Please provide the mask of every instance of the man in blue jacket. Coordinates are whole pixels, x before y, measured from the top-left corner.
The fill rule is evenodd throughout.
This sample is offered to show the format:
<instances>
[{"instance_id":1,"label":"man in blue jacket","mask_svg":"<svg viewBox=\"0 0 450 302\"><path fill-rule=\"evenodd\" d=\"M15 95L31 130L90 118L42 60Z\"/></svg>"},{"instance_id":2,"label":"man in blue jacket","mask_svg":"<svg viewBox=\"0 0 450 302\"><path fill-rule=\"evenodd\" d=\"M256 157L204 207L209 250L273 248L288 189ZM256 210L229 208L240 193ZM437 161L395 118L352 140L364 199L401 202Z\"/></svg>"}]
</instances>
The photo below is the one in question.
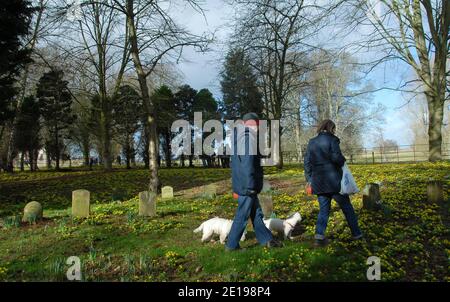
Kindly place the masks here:
<instances>
[{"instance_id":1,"label":"man in blue jacket","mask_svg":"<svg viewBox=\"0 0 450 302\"><path fill-rule=\"evenodd\" d=\"M270 248L275 247L280 247L281 243L274 239L271 232L265 225L263 221L263 214L257 195L261 192L263 185L263 169L261 165L261 157L258 151L257 135L259 119L257 114L253 113L248 113L243 116L245 131L233 136L233 140L234 151L231 158L232 178L232 184L234 193L238 194L238 206L225 248L229 251L240 249L239 241L246 227L249 217L252 222L258 242L262 245Z\"/></svg>"}]
</instances>

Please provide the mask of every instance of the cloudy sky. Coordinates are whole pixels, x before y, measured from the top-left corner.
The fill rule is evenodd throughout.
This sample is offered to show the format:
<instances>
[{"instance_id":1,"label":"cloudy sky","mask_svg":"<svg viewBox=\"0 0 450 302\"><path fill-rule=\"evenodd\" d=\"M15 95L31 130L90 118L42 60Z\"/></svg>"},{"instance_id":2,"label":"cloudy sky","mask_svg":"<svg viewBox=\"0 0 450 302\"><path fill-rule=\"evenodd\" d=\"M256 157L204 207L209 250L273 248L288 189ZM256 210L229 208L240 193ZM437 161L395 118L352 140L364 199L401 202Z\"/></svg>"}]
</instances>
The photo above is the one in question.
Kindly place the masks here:
<instances>
[{"instance_id":1,"label":"cloudy sky","mask_svg":"<svg viewBox=\"0 0 450 302\"><path fill-rule=\"evenodd\" d=\"M191 8L184 6L176 8L176 12L178 22L185 26L193 32L200 34L206 31L216 32L217 42L212 46L212 50L205 54L197 53L190 49L186 50L184 54L184 61L179 63L178 67L184 76L184 82L190 85L197 90L204 88L211 90L217 99L221 99L219 72L221 67L223 56L227 49L225 41L230 31L230 24L233 14L233 9L222 0L206 0L202 6L205 11L205 16L203 16ZM373 94L373 101L382 104L386 107L385 124L381 126L383 130L385 138L396 140L401 145L406 145L411 143L411 134L406 129L408 125L406 119L402 118L403 114L400 108L407 102L407 98L402 93L389 90L382 90ZM376 88L385 87L397 87L403 78L409 78L413 71L407 66L400 64L392 64L379 67L367 76ZM365 136L364 144L368 147L372 146L373 138L372 134ZM356 54L356 57L361 56L367 57L366 53L362 54Z\"/></svg>"}]
</instances>

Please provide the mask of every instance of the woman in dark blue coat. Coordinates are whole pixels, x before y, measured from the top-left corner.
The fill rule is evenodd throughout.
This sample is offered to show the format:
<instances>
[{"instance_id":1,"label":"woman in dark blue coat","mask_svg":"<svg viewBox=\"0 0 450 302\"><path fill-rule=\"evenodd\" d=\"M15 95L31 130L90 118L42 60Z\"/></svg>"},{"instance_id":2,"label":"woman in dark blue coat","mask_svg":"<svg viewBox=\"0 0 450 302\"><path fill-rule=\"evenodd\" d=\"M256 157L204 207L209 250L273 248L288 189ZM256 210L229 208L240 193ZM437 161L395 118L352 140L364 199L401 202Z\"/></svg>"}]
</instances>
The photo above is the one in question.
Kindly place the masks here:
<instances>
[{"instance_id":1,"label":"woman in dark blue coat","mask_svg":"<svg viewBox=\"0 0 450 302\"><path fill-rule=\"evenodd\" d=\"M343 195L339 194L341 185L342 173L342 167L345 163L346 159L342 154L339 146L340 142L339 138L334 135L336 127L333 121L329 120L324 120L320 125L318 129L318 135L310 140L307 149L304 160L305 174L307 182L311 184L313 193L318 195L319 204L320 208L317 221L315 239L317 245L323 245L327 243L325 234L331 207L331 199L336 200L343 212L350 228L354 239L358 239L362 238L362 234L359 228L356 215L348 195Z\"/></svg>"}]
</instances>

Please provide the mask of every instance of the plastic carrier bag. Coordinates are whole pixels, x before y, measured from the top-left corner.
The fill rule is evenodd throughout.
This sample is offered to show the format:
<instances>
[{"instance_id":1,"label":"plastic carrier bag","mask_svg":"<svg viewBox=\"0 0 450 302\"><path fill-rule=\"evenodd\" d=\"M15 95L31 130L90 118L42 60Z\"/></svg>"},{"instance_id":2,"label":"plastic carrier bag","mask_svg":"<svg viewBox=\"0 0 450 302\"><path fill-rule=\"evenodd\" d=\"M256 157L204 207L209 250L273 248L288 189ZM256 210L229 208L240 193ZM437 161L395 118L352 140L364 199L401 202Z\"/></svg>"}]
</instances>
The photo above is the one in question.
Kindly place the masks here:
<instances>
[{"instance_id":1,"label":"plastic carrier bag","mask_svg":"<svg viewBox=\"0 0 450 302\"><path fill-rule=\"evenodd\" d=\"M342 195L350 195L358 193L360 191L350 170L346 163L342 168L343 174L341 182L341 190L339 193Z\"/></svg>"}]
</instances>

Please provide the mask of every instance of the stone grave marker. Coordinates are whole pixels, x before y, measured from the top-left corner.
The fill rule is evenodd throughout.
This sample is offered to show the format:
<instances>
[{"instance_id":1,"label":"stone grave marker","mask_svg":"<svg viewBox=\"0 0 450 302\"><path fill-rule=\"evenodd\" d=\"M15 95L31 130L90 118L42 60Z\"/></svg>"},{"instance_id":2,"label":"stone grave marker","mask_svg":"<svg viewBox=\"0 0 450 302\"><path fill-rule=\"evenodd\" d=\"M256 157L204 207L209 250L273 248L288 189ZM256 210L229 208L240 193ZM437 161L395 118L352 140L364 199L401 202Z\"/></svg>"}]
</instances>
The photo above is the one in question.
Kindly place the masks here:
<instances>
[{"instance_id":1,"label":"stone grave marker","mask_svg":"<svg viewBox=\"0 0 450 302\"><path fill-rule=\"evenodd\" d=\"M156 215L156 194L152 192L146 191L144 191L139 193L139 216L150 217L151 217Z\"/></svg>"},{"instance_id":2,"label":"stone grave marker","mask_svg":"<svg viewBox=\"0 0 450 302\"><path fill-rule=\"evenodd\" d=\"M217 193L217 186L214 184L211 184L203 186L203 190L202 194L204 198L210 199L214 199L216 197Z\"/></svg>"},{"instance_id":3,"label":"stone grave marker","mask_svg":"<svg viewBox=\"0 0 450 302\"><path fill-rule=\"evenodd\" d=\"M264 215L265 220L266 219L271 217L273 212L273 205L272 194L266 193L260 193L258 196L262 211Z\"/></svg>"},{"instance_id":4,"label":"stone grave marker","mask_svg":"<svg viewBox=\"0 0 450 302\"><path fill-rule=\"evenodd\" d=\"M24 209L24 213L22 219L23 222L35 222L43 218L43 210L42 206L39 202L33 201L28 203L27 203Z\"/></svg>"},{"instance_id":5,"label":"stone grave marker","mask_svg":"<svg viewBox=\"0 0 450 302\"><path fill-rule=\"evenodd\" d=\"M88 190L80 189L81 190L76 190L72 192L72 216L75 217L82 218L86 218L89 216L90 212L90 193Z\"/></svg>"},{"instance_id":6,"label":"stone grave marker","mask_svg":"<svg viewBox=\"0 0 450 302\"><path fill-rule=\"evenodd\" d=\"M271 187L270 181L268 179L264 179L263 183L263 187L261 193L265 193L270 192L272 188Z\"/></svg>"},{"instance_id":7,"label":"stone grave marker","mask_svg":"<svg viewBox=\"0 0 450 302\"><path fill-rule=\"evenodd\" d=\"M378 203L379 205L381 201L380 186L381 185L374 183L369 183L368 185L367 183L363 191L363 208L366 209L370 210L374 210L378 208Z\"/></svg>"},{"instance_id":8,"label":"stone grave marker","mask_svg":"<svg viewBox=\"0 0 450 302\"><path fill-rule=\"evenodd\" d=\"M173 192L173 188L170 186L163 186L161 190L162 199L172 199L174 196Z\"/></svg>"},{"instance_id":9,"label":"stone grave marker","mask_svg":"<svg viewBox=\"0 0 450 302\"><path fill-rule=\"evenodd\" d=\"M379 184L374 183L370 183L365 185L365 187L363 191L363 208L366 209L373 210L380 209L381 201L381 197Z\"/></svg>"},{"instance_id":10,"label":"stone grave marker","mask_svg":"<svg viewBox=\"0 0 450 302\"><path fill-rule=\"evenodd\" d=\"M438 204L436 203L441 203L444 201L444 197L443 184L441 181L429 181L427 185L427 198L429 203L433 203Z\"/></svg>"}]
</instances>

